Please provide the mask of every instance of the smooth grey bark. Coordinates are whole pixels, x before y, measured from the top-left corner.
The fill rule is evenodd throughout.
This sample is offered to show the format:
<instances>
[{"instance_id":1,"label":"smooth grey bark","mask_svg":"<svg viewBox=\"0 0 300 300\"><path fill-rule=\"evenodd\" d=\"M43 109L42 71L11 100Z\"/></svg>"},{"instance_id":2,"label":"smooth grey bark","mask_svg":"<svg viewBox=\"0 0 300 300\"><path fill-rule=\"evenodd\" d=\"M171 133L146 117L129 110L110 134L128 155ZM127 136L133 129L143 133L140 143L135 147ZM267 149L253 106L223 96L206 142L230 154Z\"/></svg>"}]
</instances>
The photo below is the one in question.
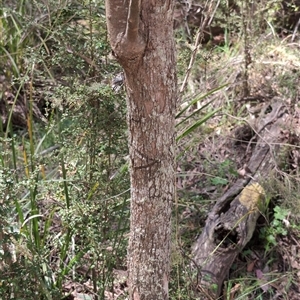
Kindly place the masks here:
<instances>
[{"instance_id":1,"label":"smooth grey bark","mask_svg":"<svg viewBox=\"0 0 300 300\"><path fill-rule=\"evenodd\" d=\"M128 263L130 299L139 300L152 300L168 299L168 291L172 203L175 195L175 155L174 150L176 98L175 46L173 35L173 17L174 1L157 0L143 1L106 0L106 10L107 22L111 46L115 56L124 69L127 96L130 162L131 194L131 228L128 252Z\"/></svg>"}]
</instances>

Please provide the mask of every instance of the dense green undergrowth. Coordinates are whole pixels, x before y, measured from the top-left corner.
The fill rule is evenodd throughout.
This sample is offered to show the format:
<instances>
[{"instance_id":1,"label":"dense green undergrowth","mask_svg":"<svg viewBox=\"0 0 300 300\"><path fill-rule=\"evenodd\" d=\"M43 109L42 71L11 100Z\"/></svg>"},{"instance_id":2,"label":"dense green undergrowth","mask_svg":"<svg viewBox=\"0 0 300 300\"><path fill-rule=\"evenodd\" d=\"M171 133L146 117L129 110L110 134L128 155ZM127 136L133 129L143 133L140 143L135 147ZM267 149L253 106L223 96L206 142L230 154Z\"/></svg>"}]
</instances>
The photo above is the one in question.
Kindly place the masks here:
<instances>
[{"instance_id":1,"label":"dense green undergrowth","mask_svg":"<svg viewBox=\"0 0 300 300\"><path fill-rule=\"evenodd\" d=\"M123 235L128 232L129 183L127 161L126 109L124 93L114 93L110 86L109 79L119 68L112 62L106 62L109 53L103 11L104 3L57 3L56 1L38 4L33 1L24 1L4 5L1 12L1 46L3 86L6 90L2 96L10 105L4 114L1 136L1 220L1 265L0 292L2 299L59 299L76 289L103 297L106 290L113 287L113 269L123 268L127 242ZM15 108L24 109L24 115L15 115ZM37 108L45 114L43 119L36 112ZM9 91L11 99L5 98Z\"/></svg>"}]
</instances>

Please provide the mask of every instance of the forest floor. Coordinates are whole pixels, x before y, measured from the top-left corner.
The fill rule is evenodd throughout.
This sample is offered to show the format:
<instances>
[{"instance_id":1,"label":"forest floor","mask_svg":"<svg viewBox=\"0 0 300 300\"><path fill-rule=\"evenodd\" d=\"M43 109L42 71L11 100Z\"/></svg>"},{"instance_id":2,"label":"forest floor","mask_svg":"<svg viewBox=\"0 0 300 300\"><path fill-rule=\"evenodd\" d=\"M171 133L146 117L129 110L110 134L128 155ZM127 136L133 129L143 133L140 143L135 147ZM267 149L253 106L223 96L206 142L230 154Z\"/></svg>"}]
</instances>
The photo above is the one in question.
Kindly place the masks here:
<instances>
[{"instance_id":1,"label":"forest floor","mask_svg":"<svg viewBox=\"0 0 300 300\"><path fill-rule=\"evenodd\" d=\"M300 74L298 70L300 64L299 43L290 42L291 36L274 40L271 35L262 37L250 51L251 62L247 79L251 92L245 96L239 66L243 54L239 48L215 47L225 52L212 51L208 60L205 76L203 76L203 69L196 68L195 76L190 83L192 91L198 91L202 86L216 87L216 81L219 85L231 81L234 85L207 98L207 102L213 100L213 106L223 108L187 141L179 142L180 156L178 167L178 205L184 206L180 216L180 230L187 239L183 239L189 246L193 243L192 239L201 233L201 228L204 228L206 217L218 198L228 190L239 177L247 176L247 165L249 158L249 143L256 129L256 124L264 117L263 110L277 100L287 107L286 115L288 120L280 132L282 142L275 146L280 148L279 155L274 158L275 167L267 178L260 178L259 182L264 187L269 203L269 208L258 220L253 237L236 259L228 273L228 277L224 285L223 299L300 299L300 245L299 241L300 233L299 220L300 204L299 200L300 184L299 180L300 152L299 147L300 127L299 86Z\"/></svg>"}]
</instances>

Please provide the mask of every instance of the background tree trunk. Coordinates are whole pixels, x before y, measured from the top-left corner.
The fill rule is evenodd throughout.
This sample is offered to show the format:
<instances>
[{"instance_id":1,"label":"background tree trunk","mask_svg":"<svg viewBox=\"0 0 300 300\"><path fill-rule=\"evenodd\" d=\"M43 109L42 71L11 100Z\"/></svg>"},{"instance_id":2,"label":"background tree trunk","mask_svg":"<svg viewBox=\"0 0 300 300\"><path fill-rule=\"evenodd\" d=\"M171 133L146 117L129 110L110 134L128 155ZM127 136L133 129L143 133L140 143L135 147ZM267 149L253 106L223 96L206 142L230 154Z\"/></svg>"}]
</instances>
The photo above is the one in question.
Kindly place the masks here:
<instances>
[{"instance_id":1,"label":"background tree trunk","mask_svg":"<svg viewBox=\"0 0 300 300\"><path fill-rule=\"evenodd\" d=\"M131 299L168 299L168 287L171 223L171 210L175 192L174 130L175 126L176 95L175 48L173 33L173 11L174 1L132 1L117 0L106 0L106 13L111 44L114 54L124 69L127 95L131 183L131 231L129 244L128 259L130 294Z\"/></svg>"}]
</instances>

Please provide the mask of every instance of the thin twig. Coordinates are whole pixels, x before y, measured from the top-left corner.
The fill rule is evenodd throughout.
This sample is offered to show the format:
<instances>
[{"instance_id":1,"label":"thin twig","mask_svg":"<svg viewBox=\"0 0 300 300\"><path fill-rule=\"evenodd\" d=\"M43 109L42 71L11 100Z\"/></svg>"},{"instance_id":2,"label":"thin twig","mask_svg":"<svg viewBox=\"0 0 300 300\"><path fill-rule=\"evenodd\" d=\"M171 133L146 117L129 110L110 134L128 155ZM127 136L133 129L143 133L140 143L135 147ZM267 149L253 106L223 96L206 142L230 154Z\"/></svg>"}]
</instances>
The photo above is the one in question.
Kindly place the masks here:
<instances>
[{"instance_id":1,"label":"thin twig","mask_svg":"<svg viewBox=\"0 0 300 300\"><path fill-rule=\"evenodd\" d=\"M298 30L298 28L300 24L300 17L295 27L293 32L292 39L291 38L292 42L293 42L296 36L296 34Z\"/></svg>"},{"instance_id":2,"label":"thin twig","mask_svg":"<svg viewBox=\"0 0 300 300\"><path fill-rule=\"evenodd\" d=\"M194 45L194 49L192 52L190 60L189 65L186 72L185 77L182 84L179 92L182 93L184 90L187 84L188 79L190 75L192 68L194 64L199 46L203 39L203 34L205 27L211 23L214 15L218 6L219 6L220 0L218 0L218 1L213 12L209 18L209 16L212 9L212 2L214 1L211 2L207 12L204 19L202 23L199 27L196 36L195 44Z\"/></svg>"}]
</instances>

